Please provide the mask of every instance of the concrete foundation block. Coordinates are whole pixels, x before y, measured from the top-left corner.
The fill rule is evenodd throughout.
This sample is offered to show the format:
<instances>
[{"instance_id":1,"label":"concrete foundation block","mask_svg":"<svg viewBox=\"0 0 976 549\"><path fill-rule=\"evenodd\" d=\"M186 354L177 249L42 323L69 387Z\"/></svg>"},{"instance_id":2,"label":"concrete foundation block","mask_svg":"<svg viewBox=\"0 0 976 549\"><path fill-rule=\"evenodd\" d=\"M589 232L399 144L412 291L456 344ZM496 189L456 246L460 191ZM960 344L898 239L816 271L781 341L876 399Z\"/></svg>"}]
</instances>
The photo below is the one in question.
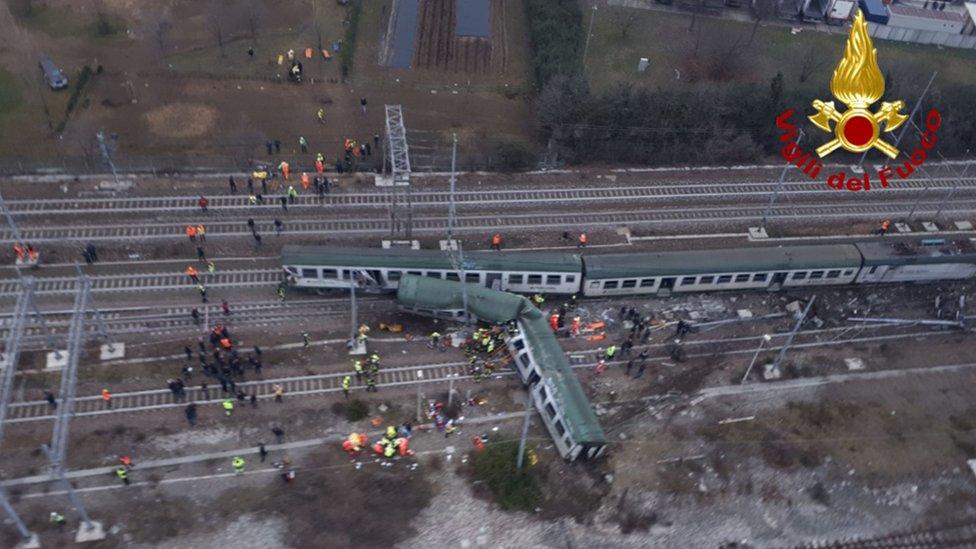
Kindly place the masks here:
<instances>
[{"instance_id":1,"label":"concrete foundation block","mask_svg":"<svg viewBox=\"0 0 976 549\"><path fill-rule=\"evenodd\" d=\"M458 240L439 240L439 248L441 251L445 251L449 250L456 251L458 250Z\"/></svg>"},{"instance_id":2,"label":"concrete foundation block","mask_svg":"<svg viewBox=\"0 0 976 549\"><path fill-rule=\"evenodd\" d=\"M420 244L418 240L383 240L381 243L383 249L402 248L408 248L414 250L420 250Z\"/></svg>"},{"instance_id":3,"label":"concrete foundation block","mask_svg":"<svg viewBox=\"0 0 976 549\"><path fill-rule=\"evenodd\" d=\"M39 549L41 546L38 535L33 533L32 533L28 539L22 541L14 547L17 549Z\"/></svg>"},{"instance_id":4,"label":"concrete foundation block","mask_svg":"<svg viewBox=\"0 0 976 549\"><path fill-rule=\"evenodd\" d=\"M926 232L938 232L939 228L937 224L933 222L922 222L922 225Z\"/></svg>"},{"instance_id":5,"label":"concrete foundation block","mask_svg":"<svg viewBox=\"0 0 976 549\"><path fill-rule=\"evenodd\" d=\"M76 543L82 543L102 540L106 538L106 534L102 525L100 522L92 521L89 526L82 522L75 539Z\"/></svg>"},{"instance_id":6,"label":"concrete foundation block","mask_svg":"<svg viewBox=\"0 0 976 549\"><path fill-rule=\"evenodd\" d=\"M756 240L768 238L768 234L764 227L749 227L748 231L749 239L751 240L756 239Z\"/></svg>"},{"instance_id":7,"label":"concrete foundation block","mask_svg":"<svg viewBox=\"0 0 976 549\"><path fill-rule=\"evenodd\" d=\"M367 348L365 343L360 342L356 342L349 347L348 355L363 355L367 354Z\"/></svg>"},{"instance_id":8,"label":"concrete foundation block","mask_svg":"<svg viewBox=\"0 0 976 549\"><path fill-rule=\"evenodd\" d=\"M46 354L46 369L59 369L63 368L67 365L68 357L69 356L67 350L51 352Z\"/></svg>"},{"instance_id":9,"label":"concrete foundation block","mask_svg":"<svg viewBox=\"0 0 976 549\"><path fill-rule=\"evenodd\" d=\"M125 344L121 342L117 342L115 343L103 344L100 348L100 360L106 360L119 359L125 357Z\"/></svg>"}]
</instances>

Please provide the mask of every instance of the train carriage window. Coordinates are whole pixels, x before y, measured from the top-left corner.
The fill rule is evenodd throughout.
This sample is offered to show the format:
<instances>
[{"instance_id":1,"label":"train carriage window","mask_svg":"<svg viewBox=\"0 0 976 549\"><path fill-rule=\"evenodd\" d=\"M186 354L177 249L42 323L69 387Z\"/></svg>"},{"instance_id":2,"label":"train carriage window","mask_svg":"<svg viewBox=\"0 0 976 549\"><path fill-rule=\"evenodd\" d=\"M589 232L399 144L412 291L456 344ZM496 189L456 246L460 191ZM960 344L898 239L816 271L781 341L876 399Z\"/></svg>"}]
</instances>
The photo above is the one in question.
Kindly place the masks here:
<instances>
[{"instance_id":1,"label":"train carriage window","mask_svg":"<svg viewBox=\"0 0 976 549\"><path fill-rule=\"evenodd\" d=\"M479 283L480 281L480 273L465 273L465 281L469 283Z\"/></svg>"},{"instance_id":2,"label":"train carriage window","mask_svg":"<svg viewBox=\"0 0 976 549\"><path fill-rule=\"evenodd\" d=\"M825 271L812 271L809 278L812 279L819 279L823 278L824 272Z\"/></svg>"},{"instance_id":3,"label":"train carriage window","mask_svg":"<svg viewBox=\"0 0 976 549\"><path fill-rule=\"evenodd\" d=\"M740 275L736 275L735 280L736 283L740 283L749 282L750 276L749 274L738 274Z\"/></svg>"},{"instance_id":4,"label":"train carriage window","mask_svg":"<svg viewBox=\"0 0 976 549\"><path fill-rule=\"evenodd\" d=\"M753 276L753 282L765 282L767 278L767 274L765 273L758 273Z\"/></svg>"},{"instance_id":5,"label":"train carriage window","mask_svg":"<svg viewBox=\"0 0 976 549\"><path fill-rule=\"evenodd\" d=\"M566 275L565 280L566 283L574 283L575 281L575 275Z\"/></svg>"},{"instance_id":6,"label":"train carriage window","mask_svg":"<svg viewBox=\"0 0 976 549\"><path fill-rule=\"evenodd\" d=\"M635 288L637 283L637 279L633 279L631 280L626 280L622 281L621 288Z\"/></svg>"},{"instance_id":7,"label":"train carriage window","mask_svg":"<svg viewBox=\"0 0 976 549\"><path fill-rule=\"evenodd\" d=\"M350 275L350 271L345 269L343 269L339 271L339 278L342 280L349 280Z\"/></svg>"},{"instance_id":8,"label":"train carriage window","mask_svg":"<svg viewBox=\"0 0 976 549\"><path fill-rule=\"evenodd\" d=\"M426 271L425 276L432 278L438 278L438 279L442 278L440 272L432 271Z\"/></svg>"},{"instance_id":9,"label":"train carriage window","mask_svg":"<svg viewBox=\"0 0 976 549\"><path fill-rule=\"evenodd\" d=\"M656 279L652 278L648 278L650 279L642 279L640 285L640 287L645 288L654 286L656 282Z\"/></svg>"},{"instance_id":10,"label":"train carriage window","mask_svg":"<svg viewBox=\"0 0 976 549\"><path fill-rule=\"evenodd\" d=\"M563 427L562 421L556 421L554 424L558 433L560 437L564 436L566 431L564 425Z\"/></svg>"},{"instance_id":11,"label":"train carriage window","mask_svg":"<svg viewBox=\"0 0 976 549\"><path fill-rule=\"evenodd\" d=\"M515 338L515 339L510 340L515 348L515 349L519 350L523 350L525 347L525 343L523 339L519 338Z\"/></svg>"},{"instance_id":12,"label":"train carriage window","mask_svg":"<svg viewBox=\"0 0 976 549\"><path fill-rule=\"evenodd\" d=\"M843 273L844 276L849 276L853 274L853 269L847 269L849 270L845 270Z\"/></svg>"},{"instance_id":13,"label":"train carriage window","mask_svg":"<svg viewBox=\"0 0 976 549\"><path fill-rule=\"evenodd\" d=\"M618 281L605 281L604 284L604 289L616 289L618 286Z\"/></svg>"},{"instance_id":14,"label":"train carriage window","mask_svg":"<svg viewBox=\"0 0 976 549\"><path fill-rule=\"evenodd\" d=\"M460 281L459 275L457 273L453 272L448 272L446 275L447 280L458 281Z\"/></svg>"},{"instance_id":15,"label":"train carriage window","mask_svg":"<svg viewBox=\"0 0 976 549\"><path fill-rule=\"evenodd\" d=\"M556 410L555 409L550 402L545 404L545 409L548 414L551 418L555 418L556 414Z\"/></svg>"},{"instance_id":16,"label":"train carriage window","mask_svg":"<svg viewBox=\"0 0 976 549\"><path fill-rule=\"evenodd\" d=\"M407 271L408 276L409 275L418 276L423 276L423 273L420 271Z\"/></svg>"},{"instance_id":17,"label":"train carriage window","mask_svg":"<svg viewBox=\"0 0 976 549\"><path fill-rule=\"evenodd\" d=\"M561 276L559 275L547 275L546 278L546 284L549 285L559 285L561 282Z\"/></svg>"},{"instance_id":18,"label":"train carriage window","mask_svg":"<svg viewBox=\"0 0 976 549\"><path fill-rule=\"evenodd\" d=\"M869 271L868 274L873 274L877 271L878 267L879 266L872 266Z\"/></svg>"},{"instance_id":19,"label":"train carriage window","mask_svg":"<svg viewBox=\"0 0 976 549\"><path fill-rule=\"evenodd\" d=\"M716 282L718 284L722 284L731 282L732 278L732 275L723 275L719 276Z\"/></svg>"},{"instance_id":20,"label":"train carriage window","mask_svg":"<svg viewBox=\"0 0 976 549\"><path fill-rule=\"evenodd\" d=\"M712 284L714 280L714 276L710 275L706 276L702 276L700 279L700 284Z\"/></svg>"},{"instance_id":21,"label":"train carriage window","mask_svg":"<svg viewBox=\"0 0 976 549\"><path fill-rule=\"evenodd\" d=\"M338 273L336 269L323 269L322 274L323 272L323 278L330 279L335 279L338 277Z\"/></svg>"},{"instance_id":22,"label":"train carriage window","mask_svg":"<svg viewBox=\"0 0 976 549\"><path fill-rule=\"evenodd\" d=\"M841 270L831 270L827 272L826 277L827 278L838 278L840 275Z\"/></svg>"},{"instance_id":23,"label":"train carriage window","mask_svg":"<svg viewBox=\"0 0 976 549\"><path fill-rule=\"evenodd\" d=\"M401 271L395 270L391 270L387 272L387 280L390 281L398 281L401 279L402 273Z\"/></svg>"},{"instance_id":24,"label":"train carriage window","mask_svg":"<svg viewBox=\"0 0 976 549\"><path fill-rule=\"evenodd\" d=\"M523 284L523 279L524 281L523 275L519 274L510 274L508 277L508 283L511 284Z\"/></svg>"},{"instance_id":25,"label":"train carriage window","mask_svg":"<svg viewBox=\"0 0 976 549\"><path fill-rule=\"evenodd\" d=\"M532 274L528 275L527 283L530 284L541 284L542 282L542 275L536 274Z\"/></svg>"},{"instance_id":26,"label":"train carriage window","mask_svg":"<svg viewBox=\"0 0 976 549\"><path fill-rule=\"evenodd\" d=\"M807 274L806 272L797 272L793 273L792 278L794 280L802 280L806 278Z\"/></svg>"},{"instance_id":27,"label":"train carriage window","mask_svg":"<svg viewBox=\"0 0 976 549\"><path fill-rule=\"evenodd\" d=\"M307 278L319 278L317 269L311 268L302 268L302 277Z\"/></svg>"},{"instance_id":28,"label":"train carriage window","mask_svg":"<svg viewBox=\"0 0 976 549\"><path fill-rule=\"evenodd\" d=\"M531 360L527 354L524 354L519 357L519 361L524 367L528 368L531 364Z\"/></svg>"},{"instance_id":29,"label":"train carriage window","mask_svg":"<svg viewBox=\"0 0 976 549\"><path fill-rule=\"evenodd\" d=\"M683 277L681 280L681 285L694 285L696 281L696 277Z\"/></svg>"}]
</instances>

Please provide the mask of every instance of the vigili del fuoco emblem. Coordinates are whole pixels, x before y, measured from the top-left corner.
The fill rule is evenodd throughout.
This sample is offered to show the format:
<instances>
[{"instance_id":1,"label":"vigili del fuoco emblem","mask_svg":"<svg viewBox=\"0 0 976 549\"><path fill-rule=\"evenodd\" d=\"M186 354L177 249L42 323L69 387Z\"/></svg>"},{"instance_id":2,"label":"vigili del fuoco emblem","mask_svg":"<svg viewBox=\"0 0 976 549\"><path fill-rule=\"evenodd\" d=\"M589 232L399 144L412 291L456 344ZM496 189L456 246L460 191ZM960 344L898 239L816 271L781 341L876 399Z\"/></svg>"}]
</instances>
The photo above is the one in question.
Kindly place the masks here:
<instances>
[{"instance_id":1,"label":"vigili del fuoco emblem","mask_svg":"<svg viewBox=\"0 0 976 549\"><path fill-rule=\"evenodd\" d=\"M835 69L831 81L831 93L839 101L848 107L845 112L838 111L833 101L814 100L812 106L817 112L809 117L810 121L825 132L833 132L835 137L817 148L816 153L822 158L840 147L855 153L875 148L894 160L899 153L898 149L880 137L882 123L884 132L890 132L902 125L908 117L901 112L905 105L903 101L883 102L877 112L871 112L870 107L884 95L885 81L876 59L877 50L873 46L863 14L859 9L853 22L843 57ZM830 122L835 123L833 130Z\"/></svg>"}]
</instances>

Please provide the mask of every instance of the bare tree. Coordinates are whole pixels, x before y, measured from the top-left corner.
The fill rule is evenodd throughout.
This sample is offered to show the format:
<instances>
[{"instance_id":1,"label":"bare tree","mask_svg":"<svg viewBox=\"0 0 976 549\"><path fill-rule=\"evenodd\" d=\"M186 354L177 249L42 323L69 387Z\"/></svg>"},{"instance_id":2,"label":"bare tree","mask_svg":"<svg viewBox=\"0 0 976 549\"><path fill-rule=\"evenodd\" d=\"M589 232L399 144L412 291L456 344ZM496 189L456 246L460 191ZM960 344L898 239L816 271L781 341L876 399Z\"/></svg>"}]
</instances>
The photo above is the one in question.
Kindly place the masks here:
<instances>
[{"instance_id":1,"label":"bare tree","mask_svg":"<svg viewBox=\"0 0 976 549\"><path fill-rule=\"evenodd\" d=\"M257 42L258 32L261 27L261 23L266 15L266 9L263 0L244 0L240 5L239 9L252 41Z\"/></svg>"},{"instance_id":2,"label":"bare tree","mask_svg":"<svg viewBox=\"0 0 976 549\"><path fill-rule=\"evenodd\" d=\"M637 11L628 8L618 7L611 11L611 20L616 28L620 31L620 39L625 40L628 36L629 32L633 29L638 20L634 12Z\"/></svg>"},{"instance_id":3,"label":"bare tree","mask_svg":"<svg viewBox=\"0 0 976 549\"><path fill-rule=\"evenodd\" d=\"M800 57L800 72L798 78L800 83L806 82L814 73L824 66L827 58L819 54L818 50L815 46L811 45L805 49L804 53Z\"/></svg>"},{"instance_id":4,"label":"bare tree","mask_svg":"<svg viewBox=\"0 0 976 549\"><path fill-rule=\"evenodd\" d=\"M228 6L221 0L209 0L207 7L207 15L208 23L219 48L220 57L226 57L224 47L227 31L225 27L227 23L226 14L230 11L225 9Z\"/></svg>"},{"instance_id":5,"label":"bare tree","mask_svg":"<svg viewBox=\"0 0 976 549\"><path fill-rule=\"evenodd\" d=\"M761 22L774 16L777 11L777 0L752 0L752 13L754 20L754 24L751 30L748 41L746 45L748 46L752 44L755 35Z\"/></svg>"}]
</instances>

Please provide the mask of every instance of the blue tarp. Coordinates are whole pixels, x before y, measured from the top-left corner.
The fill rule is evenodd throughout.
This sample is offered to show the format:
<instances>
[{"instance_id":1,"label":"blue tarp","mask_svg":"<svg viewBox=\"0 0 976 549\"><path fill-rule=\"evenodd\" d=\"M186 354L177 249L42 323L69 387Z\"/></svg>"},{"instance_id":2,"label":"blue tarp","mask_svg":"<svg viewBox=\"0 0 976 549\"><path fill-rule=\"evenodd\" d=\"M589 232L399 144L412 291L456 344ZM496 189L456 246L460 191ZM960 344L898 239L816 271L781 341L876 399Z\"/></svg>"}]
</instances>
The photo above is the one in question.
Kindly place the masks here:
<instances>
[{"instance_id":1,"label":"blue tarp","mask_svg":"<svg viewBox=\"0 0 976 549\"><path fill-rule=\"evenodd\" d=\"M489 38L490 24L490 0L456 0L456 19L455 36L460 37L472 37Z\"/></svg>"},{"instance_id":2,"label":"blue tarp","mask_svg":"<svg viewBox=\"0 0 976 549\"><path fill-rule=\"evenodd\" d=\"M416 38L419 0L397 0L396 5L394 32L391 42L392 48L392 54L388 65L396 68L411 68Z\"/></svg>"},{"instance_id":3,"label":"blue tarp","mask_svg":"<svg viewBox=\"0 0 976 549\"><path fill-rule=\"evenodd\" d=\"M889 19L889 11L886 5L880 0L859 0L859 5L867 21L879 24L887 24Z\"/></svg>"}]
</instances>

